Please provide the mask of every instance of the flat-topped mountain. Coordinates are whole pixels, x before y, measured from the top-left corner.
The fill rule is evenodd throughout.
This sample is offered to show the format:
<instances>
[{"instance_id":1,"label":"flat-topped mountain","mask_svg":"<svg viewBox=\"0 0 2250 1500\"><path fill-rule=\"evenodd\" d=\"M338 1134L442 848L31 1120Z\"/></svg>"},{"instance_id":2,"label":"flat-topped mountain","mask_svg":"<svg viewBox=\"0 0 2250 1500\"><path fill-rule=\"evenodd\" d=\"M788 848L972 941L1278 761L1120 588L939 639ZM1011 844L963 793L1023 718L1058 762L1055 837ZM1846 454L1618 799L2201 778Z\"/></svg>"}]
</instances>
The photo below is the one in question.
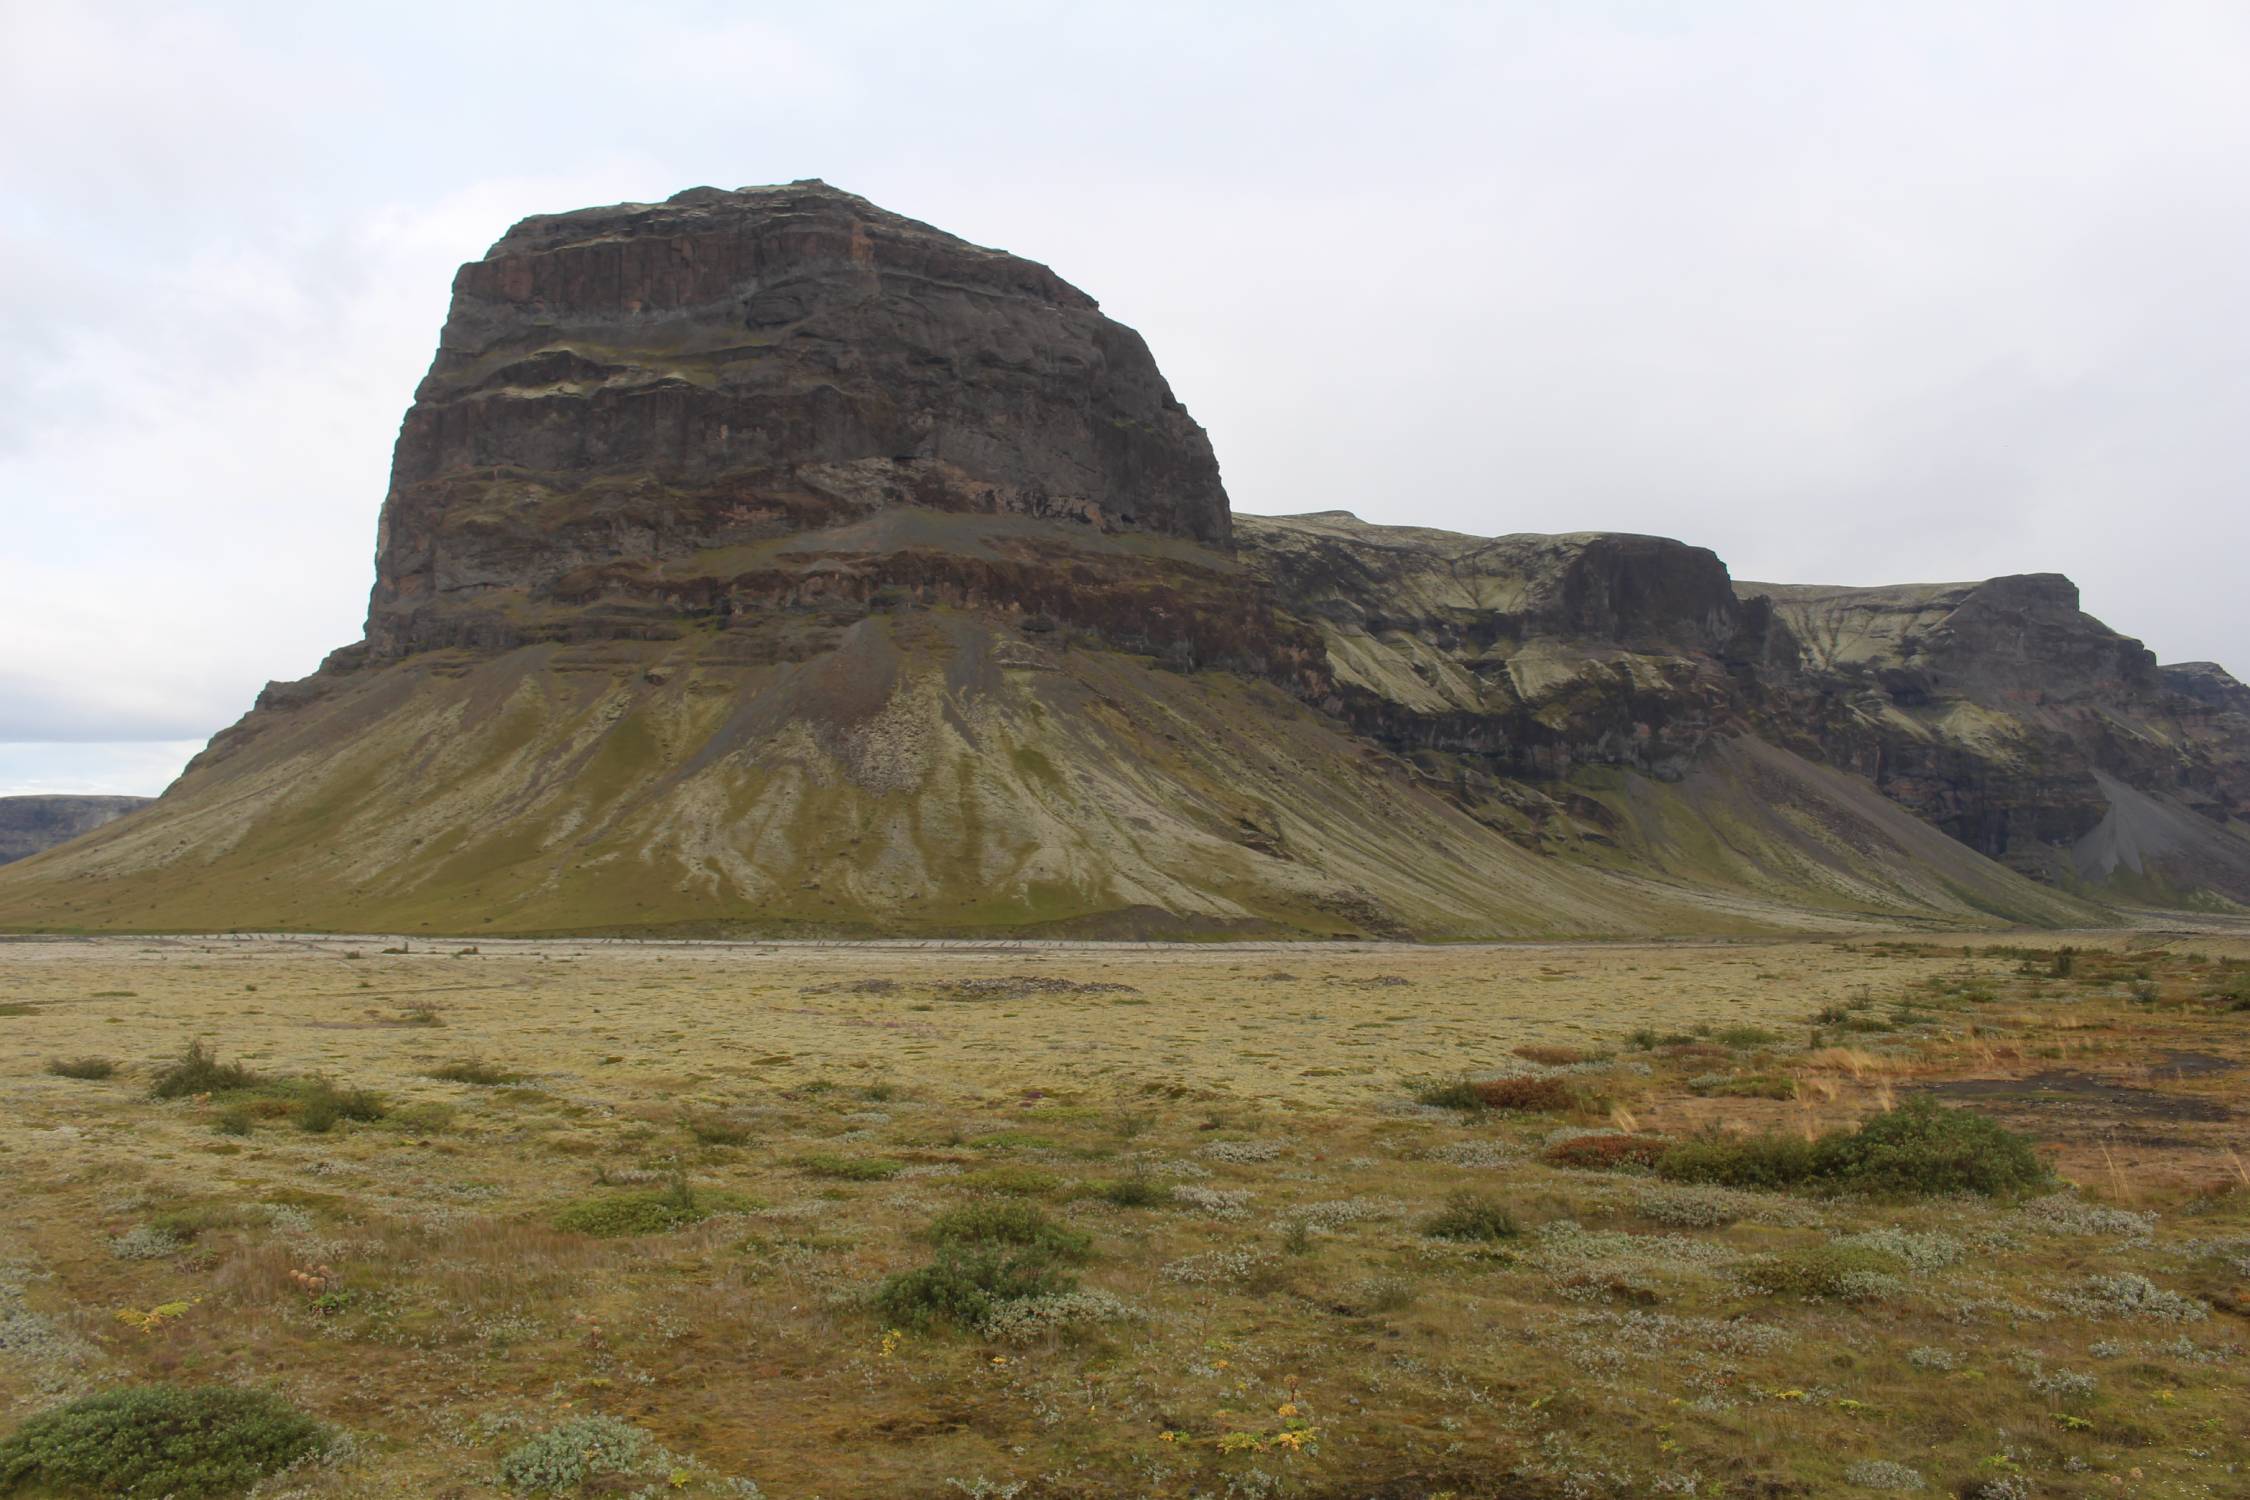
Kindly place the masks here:
<instances>
[{"instance_id":1,"label":"flat-topped mountain","mask_svg":"<svg viewBox=\"0 0 2250 1500\"><path fill-rule=\"evenodd\" d=\"M2083 612L2068 581L2047 574L1961 585L1837 589L1737 583L1711 551L1664 538L1597 534L1480 537L1364 523L1347 514L1232 516L1208 439L1171 394L1141 339L1041 265L959 240L814 181L530 218L460 272L437 356L404 421L382 510L367 633L302 682L273 684L149 812L0 877L0 925L757 933L1376 934L1656 933L1888 923L2089 922L2111 901L2250 902L2250 726L2239 683L2208 664L2169 668Z\"/></svg>"},{"instance_id":2,"label":"flat-topped mountain","mask_svg":"<svg viewBox=\"0 0 2250 1500\"><path fill-rule=\"evenodd\" d=\"M1229 511L1208 438L1171 394L1142 339L1044 266L968 243L813 180L773 188L688 190L667 200L527 219L459 273L437 355L403 424L381 523L367 643L374 656L629 632L638 621L697 608L760 607L837 586L806 551L783 543L906 506L937 513L1067 520L1092 531L1227 542Z\"/></svg>"}]
</instances>

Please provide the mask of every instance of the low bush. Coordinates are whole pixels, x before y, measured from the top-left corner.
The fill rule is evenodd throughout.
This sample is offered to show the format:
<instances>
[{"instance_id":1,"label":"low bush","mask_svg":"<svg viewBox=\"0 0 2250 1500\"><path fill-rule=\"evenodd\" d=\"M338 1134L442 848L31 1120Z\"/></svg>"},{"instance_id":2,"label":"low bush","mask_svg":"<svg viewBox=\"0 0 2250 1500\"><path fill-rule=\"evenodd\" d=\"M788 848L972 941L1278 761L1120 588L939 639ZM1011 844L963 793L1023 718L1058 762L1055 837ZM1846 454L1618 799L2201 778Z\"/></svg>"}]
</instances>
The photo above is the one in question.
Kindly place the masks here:
<instances>
[{"instance_id":1,"label":"low bush","mask_svg":"<svg viewBox=\"0 0 2250 1500\"><path fill-rule=\"evenodd\" d=\"M595 1475L638 1475L646 1466L661 1466L663 1456L645 1431L619 1419L601 1414L572 1420L535 1436L514 1448L500 1461L500 1482L522 1494L551 1495L574 1491Z\"/></svg>"},{"instance_id":2,"label":"low bush","mask_svg":"<svg viewBox=\"0 0 2250 1500\"><path fill-rule=\"evenodd\" d=\"M526 1075L477 1059L463 1059L450 1062L430 1071L427 1076L435 1079L479 1086L499 1086L521 1081Z\"/></svg>"},{"instance_id":3,"label":"low bush","mask_svg":"<svg viewBox=\"0 0 2250 1500\"><path fill-rule=\"evenodd\" d=\"M119 1065L113 1060L96 1056L87 1056L74 1059L53 1058L47 1063L46 1072L54 1076L80 1080L105 1080L115 1075Z\"/></svg>"},{"instance_id":4,"label":"low bush","mask_svg":"<svg viewBox=\"0 0 2250 1500\"><path fill-rule=\"evenodd\" d=\"M1543 1044L1524 1044L1512 1049L1513 1056L1546 1066L1570 1066L1600 1060L1603 1054L1585 1049L1561 1045Z\"/></svg>"},{"instance_id":5,"label":"low bush","mask_svg":"<svg viewBox=\"0 0 2250 1500\"><path fill-rule=\"evenodd\" d=\"M1411 1092L1414 1099L1425 1106L1461 1110L1477 1110L1484 1107L1484 1102L1475 1085L1465 1077L1454 1079L1429 1081L1416 1086Z\"/></svg>"},{"instance_id":6,"label":"low bush","mask_svg":"<svg viewBox=\"0 0 2250 1500\"><path fill-rule=\"evenodd\" d=\"M1512 1112L1541 1112L1562 1111L1576 1107L1580 1102L1580 1095L1563 1079L1544 1076L1520 1076L1481 1081L1472 1086L1482 1108Z\"/></svg>"},{"instance_id":7,"label":"low bush","mask_svg":"<svg viewBox=\"0 0 2250 1500\"><path fill-rule=\"evenodd\" d=\"M682 1112L681 1126L701 1144L734 1146L747 1143L753 1135L753 1128L750 1122L740 1117L717 1111L690 1111Z\"/></svg>"},{"instance_id":8,"label":"low bush","mask_svg":"<svg viewBox=\"0 0 2250 1500\"><path fill-rule=\"evenodd\" d=\"M1894 1294L1903 1289L1895 1274L1899 1263L1889 1255L1868 1248L1825 1245L1754 1258L1740 1269L1744 1283L1763 1294L1823 1300L1858 1301Z\"/></svg>"},{"instance_id":9,"label":"low bush","mask_svg":"<svg viewBox=\"0 0 2250 1500\"><path fill-rule=\"evenodd\" d=\"M1092 1195L1116 1206L1132 1208L1165 1206L1173 1201L1174 1191L1170 1185L1158 1182L1144 1175L1137 1175L1098 1183L1093 1186Z\"/></svg>"},{"instance_id":10,"label":"low bush","mask_svg":"<svg viewBox=\"0 0 2250 1500\"><path fill-rule=\"evenodd\" d=\"M370 1123L384 1118L388 1110L381 1097L365 1089L340 1087L328 1078L315 1077L299 1082L292 1091L296 1097L295 1121L300 1130L323 1135L343 1121Z\"/></svg>"},{"instance_id":11,"label":"low bush","mask_svg":"<svg viewBox=\"0 0 2250 1500\"><path fill-rule=\"evenodd\" d=\"M237 1091L258 1086L266 1080L244 1065L223 1063L201 1040L190 1041L178 1058L157 1066L152 1076L151 1095L161 1100Z\"/></svg>"},{"instance_id":12,"label":"low bush","mask_svg":"<svg viewBox=\"0 0 2250 1500\"><path fill-rule=\"evenodd\" d=\"M1037 1208L1026 1203L1001 1201L964 1204L939 1215L925 1231L925 1238L941 1246L1006 1246L1055 1261L1081 1261L1090 1253L1091 1237L1056 1223Z\"/></svg>"},{"instance_id":13,"label":"low bush","mask_svg":"<svg viewBox=\"0 0 2250 1500\"><path fill-rule=\"evenodd\" d=\"M1589 1102L1565 1079L1548 1076L1519 1076L1475 1081L1464 1078L1428 1081L1415 1088L1412 1096L1423 1105L1466 1111L1544 1112L1571 1109Z\"/></svg>"},{"instance_id":14,"label":"low bush","mask_svg":"<svg viewBox=\"0 0 2250 1500\"><path fill-rule=\"evenodd\" d=\"M1044 1197L1054 1194L1064 1185L1063 1180L1053 1174L1022 1165L1000 1165L964 1173L958 1180L958 1185L967 1190L1021 1197Z\"/></svg>"},{"instance_id":15,"label":"low bush","mask_svg":"<svg viewBox=\"0 0 2250 1500\"><path fill-rule=\"evenodd\" d=\"M889 1159L870 1157L848 1157L822 1153L800 1159L797 1164L800 1169L814 1176L860 1182L888 1180L904 1170L904 1163Z\"/></svg>"},{"instance_id":16,"label":"low bush","mask_svg":"<svg viewBox=\"0 0 2250 1500\"><path fill-rule=\"evenodd\" d=\"M1424 1223L1422 1232L1429 1237L1463 1242L1490 1242L1513 1238L1521 1232L1518 1222L1506 1207L1490 1197L1463 1189L1451 1194L1442 1210Z\"/></svg>"},{"instance_id":17,"label":"low bush","mask_svg":"<svg viewBox=\"0 0 2250 1500\"><path fill-rule=\"evenodd\" d=\"M1720 1076L1709 1075L1689 1080L1690 1090L1699 1096L1791 1100L1797 1095L1794 1081L1782 1076L1766 1074Z\"/></svg>"},{"instance_id":18,"label":"low bush","mask_svg":"<svg viewBox=\"0 0 2250 1500\"><path fill-rule=\"evenodd\" d=\"M1847 1188L1885 1196L1926 1196L1966 1192L1998 1197L2046 1185L2051 1175L2027 1139L1972 1111L1946 1108L1925 1096L1916 1096L1891 1112L1870 1118L1855 1131L1824 1135L1816 1148L1815 1175Z\"/></svg>"},{"instance_id":19,"label":"low bush","mask_svg":"<svg viewBox=\"0 0 2250 1500\"><path fill-rule=\"evenodd\" d=\"M2026 1139L1971 1111L1944 1108L1926 1097L1917 1097L1888 1113L1872 1117L1855 1129L1830 1132L1813 1141L1777 1132L1743 1137L1709 1133L1676 1145L1657 1162L1659 1174L1671 1180L1774 1189L1808 1184L1891 1197L1931 1196L1965 1192L2001 1197L2047 1184L2051 1175Z\"/></svg>"},{"instance_id":20,"label":"low bush","mask_svg":"<svg viewBox=\"0 0 2250 1500\"><path fill-rule=\"evenodd\" d=\"M126 1497L200 1497L239 1494L263 1478L324 1446L322 1426L274 1396L253 1390L151 1386L116 1390L84 1398L31 1418L0 1444L0 1494L90 1494Z\"/></svg>"},{"instance_id":21,"label":"low bush","mask_svg":"<svg viewBox=\"0 0 2250 1500\"><path fill-rule=\"evenodd\" d=\"M891 1325L921 1329L946 1324L965 1330L977 1330L1008 1304L1075 1291L1075 1280L1037 1250L951 1245L941 1248L931 1265L890 1276L874 1294L874 1306Z\"/></svg>"},{"instance_id":22,"label":"low bush","mask_svg":"<svg viewBox=\"0 0 2250 1500\"><path fill-rule=\"evenodd\" d=\"M1732 1049L1749 1050L1776 1044L1782 1040L1781 1034L1768 1029L1752 1025L1738 1025L1718 1029L1710 1035L1710 1040Z\"/></svg>"},{"instance_id":23,"label":"low bush","mask_svg":"<svg viewBox=\"0 0 2250 1500\"><path fill-rule=\"evenodd\" d=\"M1673 1181L1773 1189L1785 1188L1804 1183L1814 1174L1813 1144L1798 1136L1776 1133L1736 1136L1714 1131L1701 1134L1672 1146L1654 1164L1659 1175Z\"/></svg>"},{"instance_id":24,"label":"low bush","mask_svg":"<svg viewBox=\"0 0 2250 1500\"><path fill-rule=\"evenodd\" d=\"M696 1224L719 1213L742 1212L757 1206L754 1201L734 1192L692 1189L684 1180L676 1180L663 1189L604 1195L578 1200L561 1208L552 1216L556 1229L599 1237L615 1237L670 1232Z\"/></svg>"},{"instance_id":25,"label":"low bush","mask_svg":"<svg viewBox=\"0 0 2250 1500\"><path fill-rule=\"evenodd\" d=\"M1580 1169L1607 1170L1628 1166L1645 1167L1653 1165L1673 1147L1672 1138L1651 1134L1601 1133L1568 1138L1550 1145L1541 1155L1553 1165Z\"/></svg>"}]
</instances>

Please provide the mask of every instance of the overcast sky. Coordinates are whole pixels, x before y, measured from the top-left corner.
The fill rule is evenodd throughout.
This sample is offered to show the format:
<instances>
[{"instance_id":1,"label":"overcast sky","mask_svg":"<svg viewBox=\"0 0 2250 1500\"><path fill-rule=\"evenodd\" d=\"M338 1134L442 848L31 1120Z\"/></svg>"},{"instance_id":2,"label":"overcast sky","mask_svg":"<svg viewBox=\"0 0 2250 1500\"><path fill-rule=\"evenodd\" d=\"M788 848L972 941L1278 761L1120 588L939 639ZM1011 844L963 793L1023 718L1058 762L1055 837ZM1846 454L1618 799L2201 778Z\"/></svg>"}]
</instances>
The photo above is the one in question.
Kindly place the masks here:
<instances>
[{"instance_id":1,"label":"overcast sky","mask_svg":"<svg viewBox=\"0 0 2250 1500\"><path fill-rule=\"evenodd\" d=\"M1772 3L1264 6L462 4L148 6L0 1L0 791L155 791L269 679L299 677L360 631L391 441L442 322L452 271L526 213L816 175L965 237L1045 261L1145 334L1177 393L1210 431L1238 511L1327 510L1482 533L1623 528L1712 546L1741 578L1862 583L2067 571L2092 611L2170 659L2250 665L2250 5L2221 3Z\"/></svg>"}]
</instances>

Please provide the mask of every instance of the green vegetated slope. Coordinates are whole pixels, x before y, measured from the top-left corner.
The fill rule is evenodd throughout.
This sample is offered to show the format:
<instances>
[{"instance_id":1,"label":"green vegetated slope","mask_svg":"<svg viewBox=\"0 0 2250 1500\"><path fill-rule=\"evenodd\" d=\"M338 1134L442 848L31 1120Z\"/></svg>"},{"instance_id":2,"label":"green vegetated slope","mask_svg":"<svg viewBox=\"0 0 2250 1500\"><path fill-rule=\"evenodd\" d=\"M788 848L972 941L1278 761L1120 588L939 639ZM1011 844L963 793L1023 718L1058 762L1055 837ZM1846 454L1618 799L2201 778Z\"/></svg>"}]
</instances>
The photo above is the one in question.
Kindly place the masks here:
<instances>
[{"instance_id":1,"label":"green vegetated slope","mask_svg":"<svg viewBox=\"0 0 2250 1500\"><path fill-rule=\"evenodd\" d=\"M720 632L673 641L535 645L489 656L436 651L330 680L311 701L262 709L216 741L164 799L162 819L132 820L0 873L0 924L11 928L385 930L462 934L575 930L767 935L1015 932L1097 936L1388 935L1429 937L1744 931L1874 920L2078 922L2097 910L1985 860L1889 803L1864 782L1749 739L1715 746L1687 777L1669 783L1618 770L1579 772L1569 819L1539 821L1369 745L1272 685L1221 672L1177 673L1117 652L1028 644L967 613L871 614L820 656L781 664L742 660Z\"/></svg>"}]
</instances>

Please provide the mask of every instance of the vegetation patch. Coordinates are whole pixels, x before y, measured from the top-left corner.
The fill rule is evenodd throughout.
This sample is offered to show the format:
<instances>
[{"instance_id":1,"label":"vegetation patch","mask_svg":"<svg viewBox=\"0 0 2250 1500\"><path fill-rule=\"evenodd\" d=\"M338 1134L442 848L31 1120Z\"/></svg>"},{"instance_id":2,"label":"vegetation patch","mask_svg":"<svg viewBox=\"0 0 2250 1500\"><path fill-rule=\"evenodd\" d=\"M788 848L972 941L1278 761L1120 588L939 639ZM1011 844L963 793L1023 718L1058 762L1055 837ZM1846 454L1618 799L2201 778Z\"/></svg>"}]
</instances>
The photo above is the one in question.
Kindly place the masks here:
<instances>
[{"instance_id":1,"label":"vegetation patch","mask_svg":"<svg viewBox=\"0 0 2250 1500\"><path fill-rule=\"evenodd\" d=\"M1541 1074L1481 1080L1462 1078L1429 1081L1413 1089L1415 1099L1424 1105L1466 1111L1538 1112L1560 1111L1584 1107L1593 1101L1566 1079Z\"/></svg>"},{"instance_id":2,"label":"vegetation patch","mask_svg":"<svg viewBox=\"0 0 2250 1500\"><path fill-rule=\"evenodd\" d=\"M1443 1209L1424 1223L1423 1232L1429 1237L1462 1242L1494 1242L1513 1238L1521 1233L1521 1227L1511 1211L1492 1197L1471 1191L1461 1190L1450 1194Z\"/></svg>"},{"instance_id":3,"label":"vegetation patch","mask_svg":"<svg viewBox=\"0 0 2250 1500\"><path fill-rule=\"evenodd\" d=\"M478 1059L470 1058L452 1061L431 1070L427 1076L440 1080L480 1086L498 1086L518 1083L528 1075Z\"/></svg>"},{"instance_id":4,"label":"vegetation patch","mask_svg":"<svg viewBox=\"0 0 2250 1500\"><path fill-rule=\"evenodd\" d=\"M1678 1145L1657 1162L1659 1173L1674 1180L1771 1189L1805 1185L1894 1197L1921 1197L1966 1192L1999 1197L2045 1186L2052 1176L2027 1139L1972 1111L1943 1108L1926 1097L1916 1097L1893 1111L1870 1118L1855 1129L1828 1133L1813 1141L1778 1133L1739 1137L1711 1134Z\"/></svg>"},{"instance_id":5,"label":"vegetation patch","mask_svg":"<svg viewBox=\"0 0 2250 1500\"><path fill-rule=\"evenodd\" d=\"M1839 1301L1861 1301L1895 1295L1904 1289L1896 1274L1901 1261L1881 1251L1865 1247L1826 1245L1755 1258L1742 1266L1741 1279L1752 1289L1768 1295Z\"/></svg>"},{"instance_id":6,"label":"vegetation patch","mask_svg":"<svg viewBox=\"0 0 2250 1500\"><path fill-rule=\"evenodd\" d=\"M681 1126L700 1143L707 1145L739 1146L753 1139L753 1125L748 1119L721 1111L707 1110L688 1110L681 1113Z\"/></svg>"},{"instance_id":7,"label":"vegetation patch","mask_svg":"<svg viewBox=\"0 0 2250 1500\"><path fill-rule=\"evenodd\" d=\"M0 1494L77 1494L129 1497L200 1497L238 1495L265 1477L320 1449L327 1439L319 1423L265 1392L216 1387L192 1388L159 1385L111 1391L81 1399L33 1417L0 1443Z\"/></svg>"},{"instance_id":8,"label":"vegetation patch","mask_svg":"<svg viewBox=\"0 0 2250 1500\"><path fill-rule=\"evenodd\" d=\"M1791 1079L1773 1074L1709 1074L1690 1079L1688 1085L1691 1091L1701 1097L1752 1098L1790 1100L1796 1097L1796 1083Z\"/></svg>"},{"instance_id":9,"label":"vegetation patch","mask_svg":"<svg viewBox=\"0 0 2250 1500\"><path fill-rule=\"evenodd\" d=\"M1080 1262L1090 1254L1091 1237L1057 1224L1035 1206L1018 1202L999 1201L965 1204L939 1215L928 1227L923 1237L940 1246L1003 1246L1035 1254L1050 1261Z\"/></svg>"},{"instance_id":10,"label":"vegetation patch","mask_svg":"<svg viewBox=\"0 0 2250 1500\"><path fill-rule=\"evenodd\" d=\"M46 1066L47 1073L54 1076L80 1080L105 1080L115 1075L120 1065L114 1060L98 1056L87 1056L71 1059L55 1058L50 1060Z\"/></svg>"},{"instance_id":11,"label":"vegetation patch","mask_svg":"<svg viewBox=\"0 0 2250 1500\"><path fill-rule=\"evenodd\" d=\"M676 1179L664 1189L593 1196L566 1205L554 1213L553 1224L562 1231L600 1237L615 1237L669 1232L685 1228L721 1213L745 1212L760 1206L755 1200L731 1191L691 1188L685 1181Z\"/></svg>"},{"instance_id":12,"label":"vegetation patch","mask_svg":"<svg viewBox=\"0 0 2250 1500\"><path fill-rule=\"evenodd\" d=\"M664 1468L668 1458L645 1431L619 1419L602 1414L568 1421L535 1436L509 1451L500 1463L500 1483L524 1495L554 1495L572 1492L599 1476L637 1476Z\"/></svg>"},{"instance_id":13,"label":"vegetation patch","mask_svg":"<svg viewBox=\"0 0 2250 1500\"><path fill-rule=\"evenodd\" d=\"M1593 1170L1609 1170L1624 1167L1651 1167L1675 1146L1671 1137L1653 1134L1603 1132L1565 1138L1548 1146L1542 1154L1545 1160L1557 1166Z\"/></svg>"},{"instance_id":14,"label":"vegetation patch","mask_svg":"<svg viewBox=\"0 0 2250 1500\"><path fill-rule=\"evenodd\" d=\"M905 1169L905 1164L892 1159L876 1157L854 1157L823 1153L816 1153L799 1159L797 1166L810 1175L846 1181L866 1182L887 1180L896 1176Z\"/></svg>"},{"instance_id":15,"label":"vegetation patch","mask_svg":"<svg viewBox=\"0 0 2250 1500\"><path fill-rule=\"evenodd\" d=\"M238 1091L260 1086L266 1081L260 1074L240 1064L223 1062L199 1039L190 1042L178 1058L157 1065L153 1072L150 1093L157 1099L173 1099Z\"/></svg>"}]
</instances>

